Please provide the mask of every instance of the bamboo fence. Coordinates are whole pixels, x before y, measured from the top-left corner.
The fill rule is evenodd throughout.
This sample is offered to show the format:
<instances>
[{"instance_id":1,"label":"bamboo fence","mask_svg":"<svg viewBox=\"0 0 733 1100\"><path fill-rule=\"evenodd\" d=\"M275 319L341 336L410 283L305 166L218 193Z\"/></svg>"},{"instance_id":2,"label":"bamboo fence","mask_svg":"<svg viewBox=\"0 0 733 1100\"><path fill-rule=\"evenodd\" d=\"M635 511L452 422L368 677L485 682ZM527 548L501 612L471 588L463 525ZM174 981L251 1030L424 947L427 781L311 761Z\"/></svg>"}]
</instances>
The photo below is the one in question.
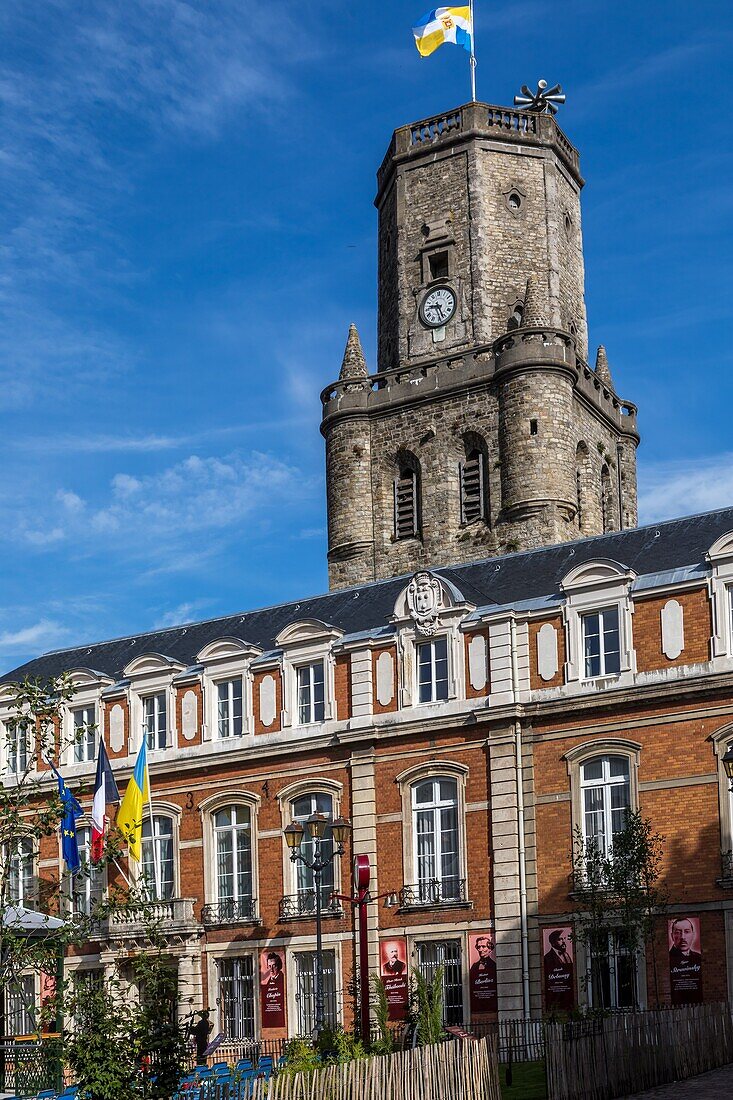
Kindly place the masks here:
<instances>
[{"instance_id":1,"label":"bamboo fence","mask_svg":"<svg viewBox=\"0 0 733 1100\"><path fill-rule=\"evenodd\" d=\"M733 1022L728 1004L710 1004L624 1014L607 1018L546 1025L545 1044L549 1100L611 1100L663 1084L697 1075L733 1061Z\"/></svg>"},{"instance_id":2,"label":"bamboo fence","mask_svg":"<svg viewBox=\"0 0 733 1100\"><path fill-rule=\"evenodd\" d=\"M278 1073L268 1081L260 1079L253 1081L250 1100L501 1100L495 1040L488 1038L476 1041L450 1041L389 1055L373 1057L325 1067L310 1073L294 1074Z\"/></svg>"}]
</instances>

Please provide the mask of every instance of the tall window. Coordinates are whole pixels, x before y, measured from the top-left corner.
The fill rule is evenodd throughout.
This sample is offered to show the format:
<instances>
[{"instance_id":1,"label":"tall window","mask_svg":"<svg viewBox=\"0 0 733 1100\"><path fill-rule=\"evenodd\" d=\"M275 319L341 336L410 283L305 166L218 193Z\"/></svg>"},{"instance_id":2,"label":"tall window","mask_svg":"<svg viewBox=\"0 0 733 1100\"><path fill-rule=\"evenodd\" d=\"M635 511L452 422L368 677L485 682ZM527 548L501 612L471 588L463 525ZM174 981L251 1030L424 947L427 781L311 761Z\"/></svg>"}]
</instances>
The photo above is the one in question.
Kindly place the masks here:
<instances>
[{"instance_id":1,"label":"tall window","mask_svg":"<svg viewBox=\"0 0 733 1100\"><path fill-rule=\"evenodd\" d=\"M443 1022L447 1025L459 1024L463 1022L463 1001L461 951L460 940L439 940L417 943L418 968L427 982L431 982L437 968L443 966Z\"/></svg>"},{"instance_id":2,"label":"tall window","mask_svg":"<svg viewBox=\"0 0 733 1100\"><path fill-rule=\"evenodd\" d=\"M219 738L236 737L242 735L242 679L240 677L235 679L217 683L217 706L218 734Z\"/></svg>"},{"instance_id":3,"label":"tall window","mask_svg":"<svg viewBox=\"0 0 733 1100\"><path fill-rule=\"evenodd\" d=\"M620 673L620 640L618 607L612 607L582 616L582 627L584 662L584 675L586 679L607 675L616 675Z\"/></svg>"},{"instance_id":4,"label":"tall window","mask_svg":"<svg viewBox=\"0 0 733 1100\"><path fill-rule=\"evenodd\" d=\"M448 664L447 639L444 635L419 644L417 648L418 690L418 701L423 703L448 699Z\"/></svg>"},{"instance_id":5,"label":"tall window","mask_svg":"<svg viewBox=\"0 0 733 1100\"><path fill-rule=\"evenodd\" d=\"M27 906L31 903L34 884L34 860L33 845L31 839L22 839L10 856L9 883L9 899L11 904L19 906Z\"/></svg>"},{"instance_id":6,"label":"tall window","mask_svg":"<svg viewBox=\"0 0 733 1100\"><path fill-rule=\"evenodd\" d=\"M459 466L461 521L464 525L486 519L486 494L485 490L486 476L486 457L480 448L474 448L467 453L466 460Z\"/></svg>"},{"instance_id":7,"label":"tall window","mask_svg":"<svg viewBox=\"0 0 733 1100\"><path fill-rule=\"evenodd\" d=\"M143 714L144 734L147 740L147 746L149 750L165 748L167 740L167 721L166 698L165 692L145 697L141 700L143 704Z\"/></svg>"},{"instance_id":8,"label":"tall window","mask_svg":"<svg viewBox=\"0 0 733 1100\"><path fill-rule=\"evenodd\" d=\"M102 869L94 866L91 861L91 828L85 826L77 829L77 840L82 866L81 871L72 877L72 901L74 913L79 915L89 916L94 906L101 898L104 886L104 873Z\"/></svg>"},{"instance_id":9,"label":"tall window","mask_svg":"<svg viewBox=\"0 0 733 1100\"><path fill-rule=\"evenodd\" d=\"M144 893L152 900L168 900L174 896L174 841L173 836L174 828L172 818L161 815L154 815L151 830L151 821L149 816L143 820L142 833L142 854L141 869Z\"/></svg>"},{"instance_id":10,"label":"tall window","mask_svg":"<svg viewBox=\"0 0 733 1100\"><path fill-rule=\"evenodd\" d=\"M247 916L251 912L253 896L252 837L251 812L248 806L237 804L216 811L214 815L214 832L217 884L217 899L220 907L229 908L234 917Z\"/></svg>"},{"instance_id":11,"label":"tall window","mask_svg":"<svg viewBox=\"0 0 733 1100\"><path fill-rule=\"evenodd\" d=\"M249 954L241 957L226 959L220 959L218 963L220 1019L220 1028L229 1039L253 1039L255 1035L255 990L253 957Z\"/></svg>"},{"instance_id":12,"label":"tall window","mask_svg":"<svg viewBox=\"0 0 733 1100\"><path fill-rule=\"evenodd\" d=\"M324 662L320 660L297 668L298 702L299 724L304 725L323 721L325 716L325 695Z\"/></svg>"},{"instance_id":13,"label":"tall window","mask_svg":"<svg viewBox=\"0 0 733 1100\"><path fill-rule=\"evenodd\" d=\"M417 900L422 903L461 900L458 818L458 798L457 783L453 779L438 777L418 782L412 789L414 861L417 877Z\"/></svg>"},{"instance_id":14,"label":"tall window","mask_svg":"<svg viewBox=\"0 0 733 1100\"><path fill-rule=\"evenodd\" d=\"M26 1035L35 1032L36 1028L35 1019L35 978L33 974L26 974L19 977L6 986L4 993L5 999L5 1035L10 1036Z\"/></svg>"},{"instance_id":15,"label":"tall window","mask_svg":"<svg viewBox=\"0 0 733 1100\"><path fill-rule=\"evenodd\" d=\"M299 1037L308 1037L313 1033L315 1025L315 999L317 956L314 951L295 953L296 992L295 996L297 1008L298 1032ZM332 949L322 951L323 965L321 972L324 997L325 1021L327 1027L335 1028L338 1021L336 990L336 964L335 953Z\"/></svg>"},{"instance_id":16,"label":"tall window","mask_svg":"<svg viewBox=\"0 0 733 1100\"><path fill-rule=\"evenodd\" d=\"M12 775L22 776L28 768L30 745L30 733L28 723L24 721L18 722L8 722L7 729L7 737L6 741L8 760L8 770Z\"/></svg>"},{"instance_id":17,"label":"tall window","mask_svg":"<svg viewBox=\"0 0 733 1100\"><path fill-rule=\"evenodd\" d=\"M292 821L304 824L311 815L317 813L321 814L333 820L333 800L330 794L323 792L314 792L299 797L292 802ZM310 909L309 900L315 897L315 887L313 871L299 861L295 864L296 884L296 892L300 897L303 909ZM333 861L322 871L321 888L321 902L324 907L328 905L330 897L334 889L334 865ZM311 861L314 856L314 841L310 836L306 827L301 845L301 852L307 860ZM321 845L322 854L327 857L331 854L333 843L329 826L326 830Z\"/></svg>"},{"instance_id":18,"label":"tall window","mask_svg":"<svg viewBox=\"0 0 733 1100\"><path fill-rule=\"evenodd\" d=\"M630 770L628 757L610 755L596 757L581 765L581 787L583 803L583 833L586 844L593 844L605 854L612 849L614 836L623 828L630 805Z\"/></svg>"},{"instance_id":19,"label":"tall window","mask_svg":"<svg viewBox=\"0 0 733 1100\"><path fill-rule=\"evenodd\" d=\"M74 762L87 762L95 759L97 743L96 716L96 707L93 705L88 707L80 708L73 710L74 741Z\"/></svg>"},{"instance_id":20,"label":"tall window","mask_svg":"<svg viewBox=\"0 0 733 1100\"><path fill-rule=\"evenodd\" d=\"M602 950L590 953L590 980L588 984L589 1000L592 1008L611 1009L633 1008L637 1000L637 977L635 956L629 949L622 932L610 932Z\"/></svg>"},{"instance_id":21,"label":"tall window","mask_svg":"<svg viewBox=\"0 0 733 1100\"><path fill-rule=\"evenodd\" d=\"M399 540L413 537L418 534L420 525L419 510L419 476L416 466L411 465L406 460L400 464L398 476L394 479L394 539Z\"/></svg>"},{"instance_id":22,"label":"tall window","mask_svg":"<svg viewBox=\"0 0 733 1100\"><path fill-rule=\"evenodd\" d=\"M601 471L601 501L602 523L604 533L614 530L615 526L615 521L612 494L612 485L610 472L608 466L604 464Z\"/></svg>"}]
</instances>

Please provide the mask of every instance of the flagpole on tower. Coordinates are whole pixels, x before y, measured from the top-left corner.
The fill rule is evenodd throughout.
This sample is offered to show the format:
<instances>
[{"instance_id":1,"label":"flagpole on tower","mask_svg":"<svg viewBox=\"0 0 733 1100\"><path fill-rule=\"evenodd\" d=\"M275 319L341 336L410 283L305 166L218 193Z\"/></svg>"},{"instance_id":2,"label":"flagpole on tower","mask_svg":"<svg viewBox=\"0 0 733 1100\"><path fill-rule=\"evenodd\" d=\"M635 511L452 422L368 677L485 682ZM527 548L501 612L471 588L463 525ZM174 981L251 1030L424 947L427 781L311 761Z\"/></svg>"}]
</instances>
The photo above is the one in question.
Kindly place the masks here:
<instances>
[{"instance_id":1,"label":"flagpole on tower","mask_svg":"<svg viewBox=\"0 0 733 1100\"><path fill-rule=\"evenodd\" d=\"M474 1L470 0L469 6L470 10L471 34L470 68L471 86L471 96L472 102L476 102L476 70L475 41Z\"/></svg>"}]
</instances>

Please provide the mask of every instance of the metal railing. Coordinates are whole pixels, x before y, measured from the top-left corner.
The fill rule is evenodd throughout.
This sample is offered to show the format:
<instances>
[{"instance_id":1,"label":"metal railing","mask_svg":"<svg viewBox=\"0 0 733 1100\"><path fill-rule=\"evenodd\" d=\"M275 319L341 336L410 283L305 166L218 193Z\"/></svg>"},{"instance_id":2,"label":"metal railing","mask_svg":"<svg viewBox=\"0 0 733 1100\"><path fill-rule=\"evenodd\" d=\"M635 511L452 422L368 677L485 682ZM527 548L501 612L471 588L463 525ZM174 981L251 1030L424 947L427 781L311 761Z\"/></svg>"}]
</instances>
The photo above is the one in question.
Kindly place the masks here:
<instances>
[{"instance_id":1,"label":"metal railing","mask_svg":"<svg viewBox=\"0 0 733 1100\"><path fill-rule=\"evenodd\" d=\"M399 894L399 908L409 908L430 907L466 903L466 879L447 878L426 880L415 884L404 885Z\"/></svg>"},{"instance_id":2,"label":"metal railing","mask_svg":"<svg viewBox=\"0 0 733 1100\"><path fill-rule=\"evenodd\" d=\"M242 898L240 899L225 899L213 904L205 905L202 910L202 923L206 926L244 922L258 922L257 899L253 898Z\"/></svg>"},{"instance_id":3,"label":"metal railing","mask_svg":"<svg viewBox=\"0 0 733 1100\"><path fill-rule=\"evenodd\" d=\"M316 891L313 889L282 897L279 904L279 914L280 920L287 920L310 917L315 919L316 911ZM332 896L330 892L322 891L321 911L323 916L333 917L342 915L343 910L340 902Z\"/></svg>"},{"instance_id":4,"label":"metal railing","mask_svg":"<svg viewBox=\"0 0 733 1100\"><path fill-rule=\"evenodd\" d=\"M52 1039L31 1041L15 1041L7 1040L0 1044L0 1092L11 1092L20 1097L30 1097L45 1089L60 1089L62 1085L62 1072L59 1042Z\"/></svg>"}]
</instances>

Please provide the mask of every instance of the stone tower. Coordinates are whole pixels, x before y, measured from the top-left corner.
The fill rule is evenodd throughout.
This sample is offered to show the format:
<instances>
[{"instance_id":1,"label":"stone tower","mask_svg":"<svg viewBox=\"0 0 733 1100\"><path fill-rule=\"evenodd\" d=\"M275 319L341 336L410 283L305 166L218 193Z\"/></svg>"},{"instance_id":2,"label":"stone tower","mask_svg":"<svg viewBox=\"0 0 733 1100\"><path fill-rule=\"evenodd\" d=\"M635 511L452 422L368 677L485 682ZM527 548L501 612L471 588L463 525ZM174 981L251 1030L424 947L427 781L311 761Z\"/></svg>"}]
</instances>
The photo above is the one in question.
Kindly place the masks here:
<instances>
[{"instance_id":1,"label":"stone tower","mask_svg":"<svg viewBox=\"0 0 733 1100\"><path fill-rule=\"evenodd\" d=\"M337 588L409 572L577 538L636 525L636 407L616 397L604 347L599 348L594 367L589 366L580 206L581 177L578 154L550 115L472 102L452 112L396 130L379 171L376 204L379 214L378 372L369 375L355 327L351 327L339 380L322 393L327 482L330 585Z\"/></svg>"}]
</instances>

